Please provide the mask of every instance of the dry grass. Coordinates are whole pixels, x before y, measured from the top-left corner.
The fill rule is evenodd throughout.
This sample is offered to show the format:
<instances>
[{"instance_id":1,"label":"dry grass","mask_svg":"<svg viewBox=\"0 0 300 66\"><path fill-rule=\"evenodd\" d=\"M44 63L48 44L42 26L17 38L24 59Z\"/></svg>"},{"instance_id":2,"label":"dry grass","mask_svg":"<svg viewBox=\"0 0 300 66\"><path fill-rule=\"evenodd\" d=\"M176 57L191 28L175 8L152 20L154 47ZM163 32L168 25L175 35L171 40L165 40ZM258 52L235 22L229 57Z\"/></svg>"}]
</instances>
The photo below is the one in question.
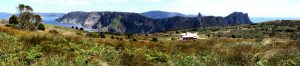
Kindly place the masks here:
<instances>
[{"instance_id":1,"label":"dry grass","mask_svg":"<svg viewBox=\"0 0 300 66\"><path fill-rule=\"evenodd\" d=\"M3 32L7 33L11 35L17 35L21 34L26 33L25 31L21 31L16 29L10 28L12 27L7 27L3 25L0 26L0 31Z\"/></svg>"}]
</instances>

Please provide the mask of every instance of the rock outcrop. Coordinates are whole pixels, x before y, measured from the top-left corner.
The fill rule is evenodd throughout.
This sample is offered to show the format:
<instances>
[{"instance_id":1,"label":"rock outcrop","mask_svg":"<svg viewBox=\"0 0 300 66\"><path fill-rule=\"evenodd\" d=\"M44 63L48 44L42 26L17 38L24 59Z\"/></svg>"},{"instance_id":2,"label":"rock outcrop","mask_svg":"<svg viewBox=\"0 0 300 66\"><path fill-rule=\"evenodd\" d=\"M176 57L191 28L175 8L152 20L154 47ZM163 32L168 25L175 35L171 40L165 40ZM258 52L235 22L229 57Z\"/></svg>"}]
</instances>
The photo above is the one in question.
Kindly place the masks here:
<instances>
[{"instance_id":1,"label":"rock outcrop","mask_svg":"<svg viewBox=\"0 0 300 66\"><path fill-rule=\"evenodd\" d=\"M169 18L159 19L152 19L141 15L137 13L117 12L71 12L60 18L56 21L67 23L82 24L83 27L98 29L102 30L104 32L110 32L131 33L150 33L163 31L174 30L182 29L197 28L201 27L220 26L224 26L240 24L250 24L252 23L249 18L248 15L240 12L235 12L225 17L207 16L203 16L199 13L197 17L185 17L177 16Z\"/></svg>"}]
</instances>

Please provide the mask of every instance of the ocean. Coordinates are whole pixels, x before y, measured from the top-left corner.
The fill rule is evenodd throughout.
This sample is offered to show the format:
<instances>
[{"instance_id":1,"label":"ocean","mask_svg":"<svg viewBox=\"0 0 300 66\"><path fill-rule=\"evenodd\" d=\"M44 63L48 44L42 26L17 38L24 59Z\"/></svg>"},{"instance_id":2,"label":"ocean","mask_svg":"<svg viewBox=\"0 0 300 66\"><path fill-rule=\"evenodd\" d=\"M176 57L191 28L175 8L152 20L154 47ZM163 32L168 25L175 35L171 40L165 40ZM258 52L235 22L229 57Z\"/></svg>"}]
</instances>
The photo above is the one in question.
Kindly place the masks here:
<instances>
[{"instance_id":1,"label":"ocean","mask_svg":"<svg viewBox=\"0 0 300 66\"><path fill-rule=\"evenodd\" d=\"M46 24L54 25L58 26L69 27L73 27L71 26L77 27L81 27L81 25L79 24L73 24L65 23L61 23L54 20L60 17L43 17L43 23Z\"/></svg>"},{"instance_id":2,"label":"ocean","mask_svg":"<svg viewBox=\"0 0 300 66\"><path fill-rule=\"evenodd\" d=\"M292 17L251 17L250 20L255 23L265 22L268 21L281 20L300 20L300 18Z\"/></svg>"}]
</instances>

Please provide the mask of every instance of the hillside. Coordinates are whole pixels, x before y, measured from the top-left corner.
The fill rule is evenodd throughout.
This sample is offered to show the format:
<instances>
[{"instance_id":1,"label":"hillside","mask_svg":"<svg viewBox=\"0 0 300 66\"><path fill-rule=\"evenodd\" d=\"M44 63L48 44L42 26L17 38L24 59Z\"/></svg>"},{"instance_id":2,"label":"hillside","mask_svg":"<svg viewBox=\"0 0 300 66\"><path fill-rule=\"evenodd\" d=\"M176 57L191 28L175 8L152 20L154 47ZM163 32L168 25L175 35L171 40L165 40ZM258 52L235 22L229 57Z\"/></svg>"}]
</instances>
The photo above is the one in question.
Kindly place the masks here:
<instances>
[{"instance_id":1,"label":"hillside","mask_svg":"<svg viewBox=\"0 0 300 66\"><path fill-rule=\"evenodd\" d=\"M96 66L102 65L121 66L198 66L204 66L208 65L219 66L257 66L300 66L300 60L299 43L300 37L300 21L282 20L256 24L231 26L225 27L211 27L192 29L168 31L159 33L149 34L127 34L127 35L115 33L91 33L75 29L61 27L50 25L46 25L46 31L31 31L14 29L0 24L0 61L1 65L21 66L28 65L38 66L49 65L59 66L61 65L72 66L76 65L83 66L81 65ZM179 34L185 32L198 32L201 38L196 40L176 40L179 36ZM153 38L159 39L154 42Z\"/></svg>"},{"instance_id":2,"label":"hillside","mask_svg":"<svg viewBox=\"0 0 300 66\"><path fill-rule=\"evenodd\" d=\"M107 12L71 12L56 20L59 22L66 23L78 24L82 24L82 26L86 28L101 29L105 29L100 32L105 32L126 33L132 33L143 34L159 32L167 31L171 30L186 29L196 28L203 27L222 26L226 26L242 24L252 24L251 20L249 18L247 13L237 12L232 13L229 15L225 17L213 16L203 16L199 13L197 17L182 17L178 16L169 18L159 19L152 19L141 15L137 13L121 12L111 12L105 11ZM109 26L116 23L117 20L118 25L114 26Z\"/></svg>"}]
</instances>

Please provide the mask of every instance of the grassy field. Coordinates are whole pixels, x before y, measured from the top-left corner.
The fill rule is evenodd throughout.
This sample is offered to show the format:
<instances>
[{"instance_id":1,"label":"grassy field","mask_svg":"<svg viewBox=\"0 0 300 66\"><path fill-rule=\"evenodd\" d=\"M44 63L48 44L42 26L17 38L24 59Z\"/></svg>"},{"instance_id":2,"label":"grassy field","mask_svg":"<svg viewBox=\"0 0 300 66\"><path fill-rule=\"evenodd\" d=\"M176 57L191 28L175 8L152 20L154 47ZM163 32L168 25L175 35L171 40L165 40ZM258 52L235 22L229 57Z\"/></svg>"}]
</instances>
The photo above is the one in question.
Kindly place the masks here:
<instances>
[{"instance_id":1,"label":"grassy field","mask_svg":"<svg viewBox=\"0 0 300 66\"><path fill-rule=\"evenodd\" d=\"M97 34L94 35L87 32L75 29L61 27L50 25L46 25L46 31L31 31L14 29L0 24L0 66L22 66L26 65L39 66L84 66L86 65L91 66L245 66L300 66L300 54L299 50L300 46L300 22L298 21L283 20L257 24L232 26L226 27L214 27L172 31L152 34L133 34L129 37L124 34L113 34L105 33L105 38L101 37ZM181 32L198 32L202 39L180 41L182 40L176 40ZM154 38L158 38L157 42L149 41Z\"/></svg>"}]
</instances>

